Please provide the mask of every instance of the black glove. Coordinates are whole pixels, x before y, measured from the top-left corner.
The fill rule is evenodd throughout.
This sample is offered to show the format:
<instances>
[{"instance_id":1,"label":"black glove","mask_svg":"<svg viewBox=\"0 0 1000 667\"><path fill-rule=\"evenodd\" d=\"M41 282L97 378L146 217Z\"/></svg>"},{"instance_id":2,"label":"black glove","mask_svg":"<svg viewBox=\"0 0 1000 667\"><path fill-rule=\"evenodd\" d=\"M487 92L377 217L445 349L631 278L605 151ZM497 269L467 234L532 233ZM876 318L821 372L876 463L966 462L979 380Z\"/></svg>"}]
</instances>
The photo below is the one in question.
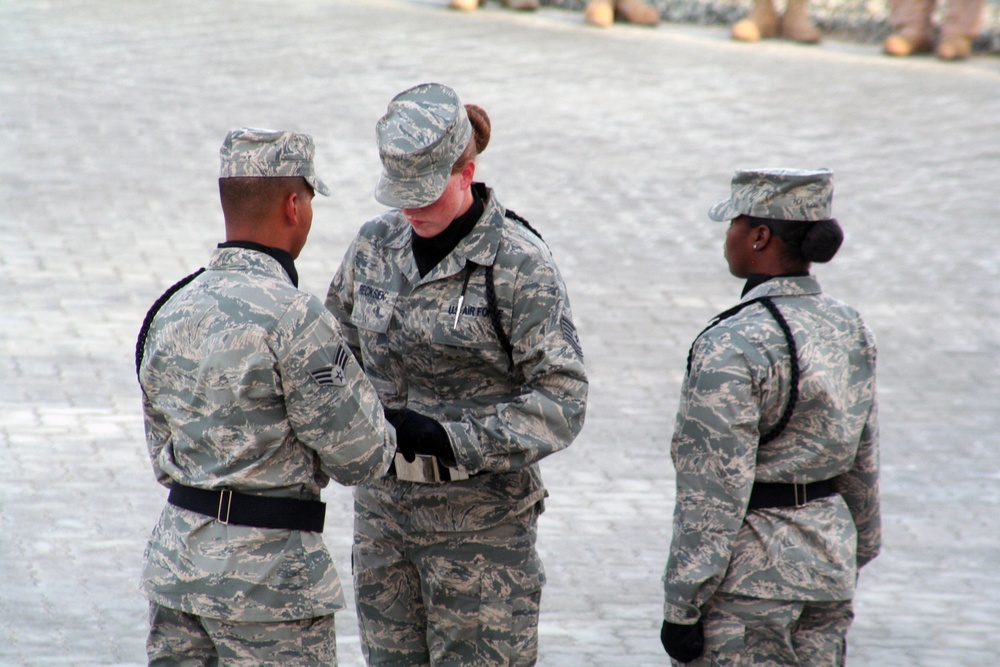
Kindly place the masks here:
<instances>
[{"instance_id":1,"label":"black glove","mask_svg":"<svg viewBox=\"0 0 1000 667\"><path fill-rule=\"evenodd\" d=\"M455 466L455 456L447 433L441 424L432 418L420 414L410 409L386 409L384 411L386 418L395 428L397 437L397 448L407 462L413 462L418 454L437 456L446 465Z\"/></svg>"},{"instance_id":2,"label":"black glove","mask_svg":"<svg viewBox=\"0 0 1000 667\"><path fill-rule=\"evenodd\" d=\"M660 635L661 641L668 655L675 660L682 663L688 663L701 656L704 649L704 633L702 620L700 618L694 625L682 625L664 621L662 626Z\"/></svg>"}]
</instances>

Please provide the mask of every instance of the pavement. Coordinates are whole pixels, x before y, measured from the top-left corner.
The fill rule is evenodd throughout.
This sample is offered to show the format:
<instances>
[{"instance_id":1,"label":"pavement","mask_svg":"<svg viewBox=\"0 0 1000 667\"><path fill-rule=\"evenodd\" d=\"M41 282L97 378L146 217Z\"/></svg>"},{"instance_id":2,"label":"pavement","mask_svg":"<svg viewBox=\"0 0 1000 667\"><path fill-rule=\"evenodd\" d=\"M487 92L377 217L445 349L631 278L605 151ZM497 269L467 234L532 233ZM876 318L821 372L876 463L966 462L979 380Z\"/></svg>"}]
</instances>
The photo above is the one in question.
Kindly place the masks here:
<instances>
[{"instance_id":1,"label":"pavement","mask_svg":"<svg viewBox=\"0 0 1000 667\"><path fill-rule=\"evenodd\" d=\"M145 665L146 604L138 590L144 544L165 500L146 457L133 356L136 334L147 308L166 287L205 263L223 231L217 191L218 148L227 130L242 125L295 128L315 135L319 170L335 196L316 199L314 229L298 264L303 289L322 295L357 227L381 209L371 196L379 168L372 128L393 94L419 81L441 80L490 113L495 131L477 173L546 237L569 288L592 382L587 424L574 446L542 462L550 496L538 537L549 580L543 596L539 664L548 667L636 667L668 664L657 639L662 601L660 579L668 549L675 478L667 455L687 347L709 318L737 301L741 284L727 274L721 251L724 227L707 219L708 206L725 197L733 170L753 166L830 167L836 174L835 211L848 237L833 263L813 267L827 291L857 307L879 338L885 552L861 574L848 655L852 664L883 667L1000 665L1000 379L1000 58L981 54L961 64L883 57L877 45L828 40L818 46L732 43L724 26L585 27L578 13L550 7L527 16L492 5L470 15L444 11L444 0L249 0L238 5L220 0L0 2L0 551L0 666ZM326 535L350 597L350 489L330 487ZM341 665L361 665L353 607L337 617Z\"/></svg>"}]
</instances>

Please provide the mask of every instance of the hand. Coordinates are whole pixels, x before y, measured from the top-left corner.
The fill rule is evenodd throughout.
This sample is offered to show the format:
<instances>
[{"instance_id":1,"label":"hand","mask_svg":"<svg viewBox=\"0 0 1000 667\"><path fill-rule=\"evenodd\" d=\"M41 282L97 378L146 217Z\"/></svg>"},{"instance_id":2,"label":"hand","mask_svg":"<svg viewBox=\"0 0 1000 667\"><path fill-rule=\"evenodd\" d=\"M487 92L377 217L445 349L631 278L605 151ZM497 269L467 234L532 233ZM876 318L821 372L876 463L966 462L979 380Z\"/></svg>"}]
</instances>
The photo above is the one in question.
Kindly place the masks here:
<instances>
[{"instance_id":1,"label":"hand","mask_svg":"<svg viewBox=\"0 0 1000 667\"><path fill-rule=\"evenodd\" d=\"M410 409L393 409L385 408L384 412L387 420L392 424L396 431L397 441L397 448L407 462L413 462L418 454L437 456L446 465L455 465L455 456L447 433L441 424L432 418L420 414Z\"/></svg>"},{"instance_id":2,"label":"hand","mask_svg":"<svg viewBox=\"0 0 1000 667\"><path fill-rule=\"evenodd\" d=\"M704 633L702 620L700 619L692 625L682 625L664 621L660 631L661 642L669 656L678 662L685 663L691 662L700 656L704 649Z\"/></svg>"}]
</instances>

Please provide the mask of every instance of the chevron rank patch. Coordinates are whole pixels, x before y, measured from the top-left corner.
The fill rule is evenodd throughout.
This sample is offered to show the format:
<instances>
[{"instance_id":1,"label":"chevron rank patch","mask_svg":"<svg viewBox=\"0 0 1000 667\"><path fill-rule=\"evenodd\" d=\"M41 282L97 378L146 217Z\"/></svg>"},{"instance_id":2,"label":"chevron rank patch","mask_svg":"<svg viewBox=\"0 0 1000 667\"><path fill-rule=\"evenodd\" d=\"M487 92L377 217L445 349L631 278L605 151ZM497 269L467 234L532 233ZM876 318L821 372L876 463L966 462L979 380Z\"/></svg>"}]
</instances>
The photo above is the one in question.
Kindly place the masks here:
<instances>
[{"instance_id":1,"label":"chevron rank patch","mask_svg":"<svg viewBox=\"0 0 1000 667\"><path fill-rule=\"evenodd\" d=\"M346 380L345 370L349 352L348 353L343 346L339 346L335 355L333 365L321 367L308 372L318 384L322 386L346 386Z\"/></svg>"},{"instance_id":2,"label":"chevron rank patch","mask_svg":"<svg viewBox=\"0 0 1000 667\"><path fill-rule=\"evenodd\" d=\"M569 319L564 316L561 319L561 325L565 339L582 358L584 356L581 344L579 340L575 326Z\"/></svg>"}]
</instances>

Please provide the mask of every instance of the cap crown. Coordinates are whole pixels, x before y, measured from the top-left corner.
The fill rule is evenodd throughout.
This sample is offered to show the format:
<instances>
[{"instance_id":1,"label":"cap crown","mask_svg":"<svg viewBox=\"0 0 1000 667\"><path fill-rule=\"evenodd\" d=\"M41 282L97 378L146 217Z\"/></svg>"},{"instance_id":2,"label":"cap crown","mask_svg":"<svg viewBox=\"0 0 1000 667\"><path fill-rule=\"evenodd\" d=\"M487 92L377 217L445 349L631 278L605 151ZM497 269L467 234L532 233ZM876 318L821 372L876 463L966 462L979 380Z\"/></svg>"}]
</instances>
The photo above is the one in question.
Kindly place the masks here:
<instances>
[{"instance_id":1,"label":"cap crown","mask_svg":"<svg viewBox=\"0 0 1000 667\"><path fill-rule=\"evenodd\" d=\"M808 170L794 169L755 169L737 171L732 180L730 198L712 207L708 214L711 218L719 221L732 219L741 215L788 221L818 221L832 218L833 173L827 169Z\"/></svg>"},{"instance_id":2,"label":"cap crown","mask_svg":"<svg viewBox=\"0 0 1000 667\"><path fill-rule=\"evenodd\" d=\"M306 134L296 132L250 128L245 127L228 132L220 151L220 178L243 177L293 177L300 176L306 179L315 190L325 195L330 194L327 186L316 176L314 162L314 147L312 138Z\"/></svg>"},{"instance_id":3,"label":"cap crown","mask_svg":"<svg viewBox=\"0 0 1000 667\"><path fill-rule=\"evenodd\" d=\"M394 97L388 106L387 112L376 124L377 143L383 170L375 195L377 200L387 205L414 208L432 203L443 193L453 166L464 151L472 137L472 128L463 105L454 90L441 84L427 83L410 88Z\"/></svg>"}]
</instances>

